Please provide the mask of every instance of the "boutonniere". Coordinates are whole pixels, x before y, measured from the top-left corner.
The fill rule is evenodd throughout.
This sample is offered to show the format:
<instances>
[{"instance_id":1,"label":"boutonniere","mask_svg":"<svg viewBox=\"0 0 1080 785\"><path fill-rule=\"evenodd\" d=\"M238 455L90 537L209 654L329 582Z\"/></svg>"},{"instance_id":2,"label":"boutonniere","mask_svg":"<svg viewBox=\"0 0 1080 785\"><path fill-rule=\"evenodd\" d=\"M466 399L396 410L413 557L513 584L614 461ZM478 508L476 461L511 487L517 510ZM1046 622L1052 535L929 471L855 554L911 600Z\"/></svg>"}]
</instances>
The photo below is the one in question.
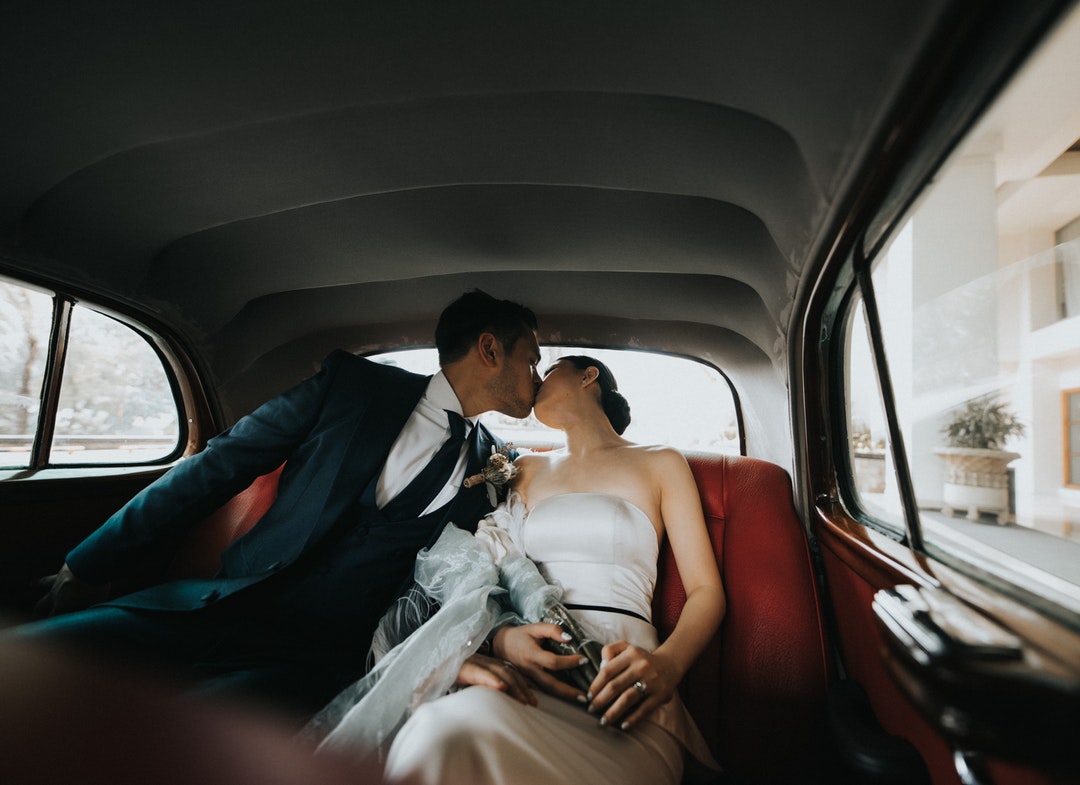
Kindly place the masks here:
<instances>
[{"instance_id":1,"label":"boutonniere","mask_svg":"<svg viewBox=\"0 0 1080 785\"><path fill-rule=\"evenodd\" d=\"M491 448L491 455L481 472L464 479L464 487L471 488L483 482L486 486L487 494L492 507L497 506L498 502L506 497L507 486L517 473L518 469L509 456L509 452L513 447L513 443L506 443L501 449L497 449L493 444Z\"/></svg>"}]
</instances>

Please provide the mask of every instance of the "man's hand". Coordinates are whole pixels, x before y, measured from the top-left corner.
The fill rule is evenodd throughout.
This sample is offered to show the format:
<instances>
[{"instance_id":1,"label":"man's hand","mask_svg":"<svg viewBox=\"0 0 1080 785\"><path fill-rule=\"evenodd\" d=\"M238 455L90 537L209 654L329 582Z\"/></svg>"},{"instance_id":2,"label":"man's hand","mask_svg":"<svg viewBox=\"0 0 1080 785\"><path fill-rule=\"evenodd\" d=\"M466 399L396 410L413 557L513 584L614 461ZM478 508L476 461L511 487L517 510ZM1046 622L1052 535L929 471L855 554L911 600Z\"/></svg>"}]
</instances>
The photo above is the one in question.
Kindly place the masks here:
<instances>
[{"instance_id":1,"label":"man's hand","mask_svg":"<svg viewBox=\"0 0 1080 785\"><path fill-rule=\"evenodd\" d=\"M527 625L502 627L497 631L492 641L492 648L496 656L510 662L522 671L544 692L567 700L585 703L587 699L583 692L552 675L553 671L567 670L582 665L584 658L579 655L558 655L542 647L541 642L545 639L564 641L570 639L558 625L543 623L535 623Z\"/></svg>"},{"instance_id":2,"label":"man's hand","mask_svg":"<svg viewBox=\"0 0 1080 785\"><path fill-rule=\"evenodd\" d=\"M35 607L35 613L42 618L82 610L108 598L109 585L91 584L77 577L65 563L57 574L42 578L37 585L48 591Z\"/></svg>"},{"instance_id":3,"label":"man's hand","mask_svg":"<svg viewBox=\"0 0 1080 785\"><path fill-rule=\"evenodd\" d=\"M531 689L527 678L511 663L481 654L473 654L462 664L454 686L483 686L505 692L512 697L527 705L536 705L537 701Z\"/></svg>"}]
</instances>

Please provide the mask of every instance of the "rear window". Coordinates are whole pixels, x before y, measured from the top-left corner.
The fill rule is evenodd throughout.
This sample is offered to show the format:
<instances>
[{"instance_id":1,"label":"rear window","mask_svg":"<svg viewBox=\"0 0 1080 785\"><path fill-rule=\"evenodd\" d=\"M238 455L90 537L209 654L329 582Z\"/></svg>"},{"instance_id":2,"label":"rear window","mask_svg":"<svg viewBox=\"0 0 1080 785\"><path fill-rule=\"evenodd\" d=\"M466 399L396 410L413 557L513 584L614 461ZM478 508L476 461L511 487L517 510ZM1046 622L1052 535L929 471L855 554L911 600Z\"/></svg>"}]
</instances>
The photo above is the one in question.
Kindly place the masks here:
<instances>
[{"instance_id":1,"label":"rear window","mask_svg":"<svg viewBox=\"0 0 1080 785\"><path fill-rule=\"evenodd\" d=\"M737 455L741 453L741 425L735 396L727 378L712 366L684 357L632 350L599 349L592 347L544 346L541 351L540 374L560 357L575 354L592 356L609 366L618 383L619 391L628 399L633 420L623 436L634 442L645 444L665 444L684 451ZM562 446L562 433L546 427L532 416L522 421L492 411L483 416L484 423L501 437L524 449ZM404 350L373 355L369 359L429 375L438 370L437 354L433 348Z\"/></svg>"}]
</instances>

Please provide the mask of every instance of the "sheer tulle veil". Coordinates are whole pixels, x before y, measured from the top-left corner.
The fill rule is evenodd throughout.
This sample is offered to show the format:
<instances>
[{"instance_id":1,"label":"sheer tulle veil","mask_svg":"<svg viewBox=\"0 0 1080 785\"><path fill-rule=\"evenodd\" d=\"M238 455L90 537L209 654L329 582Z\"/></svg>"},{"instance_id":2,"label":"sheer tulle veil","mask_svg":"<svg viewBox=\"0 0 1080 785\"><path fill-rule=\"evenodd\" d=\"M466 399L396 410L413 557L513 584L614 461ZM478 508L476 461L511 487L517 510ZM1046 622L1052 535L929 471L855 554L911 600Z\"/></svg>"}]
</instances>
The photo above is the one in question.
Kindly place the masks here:
<instances>
[{"instance_id":1,"label":"sheer tulle veil","mask_svg":"<svg viewBox=\"0 0 1080 785\"><path fill-rule=\"evenodd\" d=\"M513 493L480 523L474 536L449 523L433 546L417 555L413 587L386 612L373 638L367 675L344 690L308 724L303 734L321 741L321 747L359 754L384 751L416 707L451 690L463 661L475 652L492 631L506 622L537 622L561 597L561 588L547 583L533 563L523 556L516 545L525 515L520 497Z\"/></svg>"}]
</instances>

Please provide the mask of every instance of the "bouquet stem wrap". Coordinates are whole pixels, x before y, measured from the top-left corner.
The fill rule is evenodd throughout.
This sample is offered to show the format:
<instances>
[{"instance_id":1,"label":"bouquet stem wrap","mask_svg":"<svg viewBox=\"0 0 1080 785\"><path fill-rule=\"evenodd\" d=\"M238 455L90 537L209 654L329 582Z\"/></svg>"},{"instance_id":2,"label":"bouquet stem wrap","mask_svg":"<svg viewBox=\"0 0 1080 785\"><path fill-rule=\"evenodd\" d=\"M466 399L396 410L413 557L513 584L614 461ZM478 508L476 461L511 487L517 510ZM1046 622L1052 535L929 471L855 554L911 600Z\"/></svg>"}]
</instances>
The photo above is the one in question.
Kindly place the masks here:
<instances>
[{"instance_id":1,"label":"bouquet stem wrap","mask_svg":"<svg viewBox=\"0 0 1080 785\"><path fill-rule=\"evenodd\" d=\"M589 635L561 603L553 603L540 621L558 625L572 638L568 641L561 642L546 640L545 646L559 655L579 655L585 659L584 664L568 671L561 671L558 675L583 692L587 693L598 674L602 657L602 644Z\"/></svg>"}]
</instances>

